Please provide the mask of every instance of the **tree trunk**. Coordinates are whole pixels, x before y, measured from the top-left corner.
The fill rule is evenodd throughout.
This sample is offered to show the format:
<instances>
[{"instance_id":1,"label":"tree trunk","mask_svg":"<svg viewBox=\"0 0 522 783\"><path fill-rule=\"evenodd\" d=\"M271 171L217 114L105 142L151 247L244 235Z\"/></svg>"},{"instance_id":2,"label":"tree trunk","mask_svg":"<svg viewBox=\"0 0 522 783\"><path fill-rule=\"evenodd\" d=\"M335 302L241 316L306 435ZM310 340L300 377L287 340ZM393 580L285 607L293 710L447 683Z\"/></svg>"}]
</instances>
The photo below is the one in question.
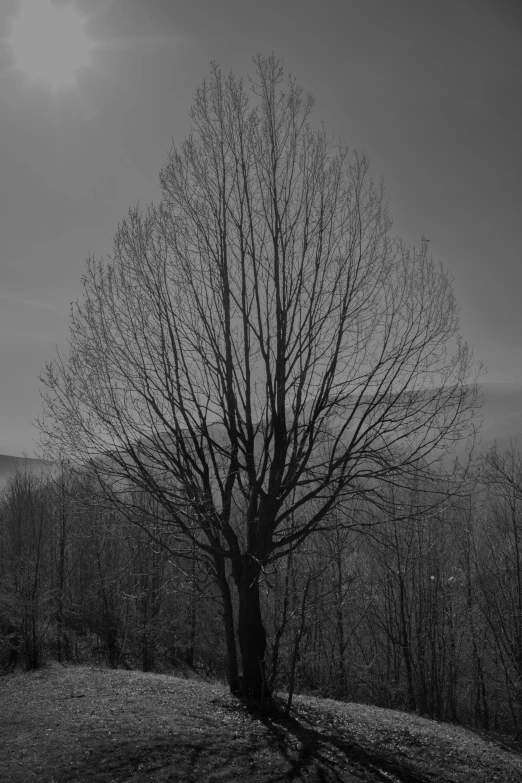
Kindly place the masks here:
<instances>
[{"instance_id":1,"label":"tree trunk","mask_svg":"<svg viewBox=\"0 0 522 783\"><path fill-rule=\"evenodd\" d=\"M196 594L196 553L195 544L193 544L192 558L191 563L190 593L189 618L189 635L185 650L185 661L191 668L194 666L197 617Z\"/></svg>"},{"instance_id":2,"label":"tree trunk","mask_svg":"<svg viewBox=\"0 0 522 783\"><path fill-rule=\"evenodd\" d=\"M413 712L417 707L414 688L411 644L407 614L406 603L406 589L403 576L399 572L399 597L400 619L400 632L401 646L406 669L408 700L408 709Z\"/></svg>"},{"instance_id":3,"label":"tree trunk","mask_svg":"<svg viewBox=\"0 0 522 783\"><path fill-rule=\"evenodd\" d=\"M290 676L288 690L288 697L285 712L286 716L289 717L295 688L296 672L297 665L300 653L300 644L305 630L306 620L306 610L308 593L310 588L312 578L309 574L306 584L301 602L300 617L300 623L298 631L295 633L293 650L292 654Z\"/></svg>"},{"instance_id":4,"label":"tree trunk","mask_svg":"<svg viewBox=\"0 0 522 783\"><path fill-rule=\"evenodd\" d=\"M343 586L343 562L342 558L343 552L340 545L338 536L336 557L337 577L335 584L335 589L337 594L336 609L337 633L339 662L338 660L338 682L336 686L336 694L337 698L341 699L345 698L347 689L347 682L346 661L345 656L347 643L345 639L344 624L344 616L343 605L344 601Z\"/></svg>"},{"instance_id":5,"label":"tree trunk","mask_svg":"<svg viewBox=\"0 0 522 783\"><path fill-rule=\"evenodd\" d=\"M65 644L64 633L64 599L65 577L65 558L66 542L67 514L65 506L65 491L63 471L63 466L60 485L59 508L59 533L58 556L58 579L57 602L56 618L57 632L57 658L58 662L62 662Z\"/></svg>"},{"instance_id":6,"label":"tree trunk","mask_svg":"<svg viewBox=\"0 0 522 783\"><path fill-rule=\"evenodd\" d=\"M248 554L242 560L239 567L235 563L234 570L234 579L238 590L239 604L238 627L238 638L242 667L242 694L247 697L261 701L270 696L266 675L266 667L265 656L267 643L265 630L262 619L260 602L259 581L261 565Z\"/></svg>"},{"instance_id":7,"label":"tree trunk","mask_svg":"<svg viewBox=\"0 0 522 783\"><path fill-rule=\"evenodd\" d=\"M226 663L227 679L231 693L236 693L240 690L238 670L238 665L234 624L234 617L231 593L227 579L224 558L220 555L216 553L214 556L214 565L218 583L221 594L223 609L223 623L224 627L227 659Z\"/></svg>"},{"instance_id":8,"label":"tree trunk","mask_svg":"<svg viewBox=\"0 0 522 783\"><path fill-rule=\"evenodd\" d=\"M269 689L272 691L277 680L278 672L280 645L282 638L287 626L290 591L290 576L293 565L292 560L292 550L287 556L285 580L285 585L283 599L283 605L281 615L281 620L280 624L276 626L275 632L275 636L273 645Z\"/></svg>"}]
</instances>

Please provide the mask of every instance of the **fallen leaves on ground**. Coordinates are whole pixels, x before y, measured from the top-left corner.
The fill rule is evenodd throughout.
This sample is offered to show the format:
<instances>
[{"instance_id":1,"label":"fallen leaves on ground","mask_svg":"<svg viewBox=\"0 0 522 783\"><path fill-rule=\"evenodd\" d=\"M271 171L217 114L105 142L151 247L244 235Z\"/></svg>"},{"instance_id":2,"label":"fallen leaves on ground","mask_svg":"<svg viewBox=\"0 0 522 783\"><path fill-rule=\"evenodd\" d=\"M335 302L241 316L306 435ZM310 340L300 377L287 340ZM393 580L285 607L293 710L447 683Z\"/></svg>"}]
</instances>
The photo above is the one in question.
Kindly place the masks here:
<instances>
[{"instance_id":1,"label":"fallen leaves on ground","mask_svg":"<svg viewBox=\"0 0 522 783\"><path fill-rule=\"evenodd\" d=\"M260 711L230 695L224 685L155 674L54 665L37 672L10 676L0 680L0 780L4 783L49 783L143 781L196 783L274 783L281 781L347 781L407 783L492 783L517 783L522 780L522 756L489 738L455 726L379 708L300 696L295 697L292 717Z\"/></svg>"}]
</instances>

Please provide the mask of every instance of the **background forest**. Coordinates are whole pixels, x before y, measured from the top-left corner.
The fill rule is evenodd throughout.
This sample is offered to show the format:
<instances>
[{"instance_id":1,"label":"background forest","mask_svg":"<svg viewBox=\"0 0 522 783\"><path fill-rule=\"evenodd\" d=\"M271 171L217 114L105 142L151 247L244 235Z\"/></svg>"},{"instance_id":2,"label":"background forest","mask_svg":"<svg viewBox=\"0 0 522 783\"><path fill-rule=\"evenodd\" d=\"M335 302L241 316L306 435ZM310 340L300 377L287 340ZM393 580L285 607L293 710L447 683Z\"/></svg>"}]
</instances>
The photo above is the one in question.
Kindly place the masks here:
<instances>
[{"instance_id":1,"label":"background forest","mask_svg":"<svg viewBox=\"0 0 522 783\"><path fill-rule=\"evenodd\" d=\"M522 460L514 447L501 453L493 449L477 461L468 479L442 497L438 485L431 511L417 516L416 492L430 493L425 481L388 497L389 511L353 506L332 526L311 536L301 548L272 563L261 576L260 587L268 635L268 670L272 687L414 711L430 717L521 734L522 723ZM32 670L51 658L66 663L90 663L160 672L189 673L224 678L226 655L220 599L210 563L201 552L164 537L161 551L134 519L96 500L91 478L70 473L65 467L48 477L26 470L13 475L2 492L0 507L0 663L3 673L18 665ZM140 500L150 521L151 501L144 495Z\"/></svg>"}]
</instances>

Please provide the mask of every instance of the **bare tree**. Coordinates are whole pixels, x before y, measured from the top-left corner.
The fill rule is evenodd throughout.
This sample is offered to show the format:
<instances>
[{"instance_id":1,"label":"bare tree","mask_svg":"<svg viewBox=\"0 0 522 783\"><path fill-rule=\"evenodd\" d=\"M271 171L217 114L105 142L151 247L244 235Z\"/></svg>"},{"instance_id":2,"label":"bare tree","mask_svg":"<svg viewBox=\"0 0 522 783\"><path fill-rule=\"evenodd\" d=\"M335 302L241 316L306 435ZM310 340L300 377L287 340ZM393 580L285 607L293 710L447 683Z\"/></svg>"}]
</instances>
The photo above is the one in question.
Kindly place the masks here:
<instances>
[{"instance_id":1,"label":"bare tree","mask_svg":"<svg viewBox=\"0 0 522 783\"><path fill-rule=\"evenodd\" d=\"M499 451L496 445L483 455L480 466L480 478L485 488L486 499L482 509L486 555L481 561L477 582L477 598L486 622L490 629L500 664L498 668L505 683L509 708L517 734L522 735L522 458L515 440L506 451Z\"/></svg>"},{"instance_id":2,"label":"bare tree","mask_svg":"<svg viewBox=\"0 0 522 783\"><path fill-rule=\"evenodd\" d=\"M22 653L27 670L38 669L44 661L48 628L54 613L55 593L53 583L51 547L52 509L52 494L44 476L23 469L11 476L4 491L0 511L0 621L8 626L9 631L12 665L16 664L18 653Z\"/></svg>"},{"instance_id":3,"label":"bare tree","mask_svg":"<svg viewBox=\"0 0 522 783\"><path fill-rule=\"evenodd\" d=\"M69 352L47 365L43 373L45 411L41 421L44 445L82 462L89 461L112 496L129 502L128 486L151 492L164 511L164 521L207 555L222 591L231 689L238 685L230 577L237 590L239 645L244 693L260 698L266 689L265 664L266 636L260 608L259 581L268 562L289 552L313 532L332 523L334 509L356 494L378 503L382 487L443 457L452 444L471 430L476 394L469 351L459 338L457 309L448 277L428 253L426 240L414 250L392 238L383 188L370 181L367 159L332 141L322 127L314 131L309 122L313 102L290 77L286 85L282 65L275 57L256 57L256 75L248 87L232 75L225 78L216 64L197 92L191 112L192 132L179 149L173 147L160 178L164 195L159 205L132 209L115 234L113 254L106 260L89 260L83 280L85 298L72 310Z\"/></svg>"}]
</instances>

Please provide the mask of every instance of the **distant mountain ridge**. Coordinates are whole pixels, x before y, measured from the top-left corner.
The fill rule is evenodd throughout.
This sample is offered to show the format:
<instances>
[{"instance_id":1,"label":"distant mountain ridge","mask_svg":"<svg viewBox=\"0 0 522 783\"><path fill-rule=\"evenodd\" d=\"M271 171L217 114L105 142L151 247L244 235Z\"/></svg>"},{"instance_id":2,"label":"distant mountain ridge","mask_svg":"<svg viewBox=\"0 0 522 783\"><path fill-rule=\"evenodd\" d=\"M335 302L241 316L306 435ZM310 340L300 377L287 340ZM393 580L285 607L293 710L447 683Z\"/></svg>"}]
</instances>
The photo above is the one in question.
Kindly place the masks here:
<instances>
[{"instance_id":1,"label":"distant mountain ridge","mask_svg":"<svg viewBox=\"0 0 522 783\"><path fill-rule=\"evenodd\" d=\"M0 454L0 489L4 486L10 476L19 471L27 470L31 472L38 473L45 471L50 464L46 461L34 458L12 456Z\"/></svg>"},{"instance_id":2,"label":"distant mountain ridge","mask_svg":"<svg viewBox=\"0 0 522 783\"><path fill-rule=\"evenodd\" d=\"M484 403L480 413L483 419L483 423L478 435L476 452L481 452L492 446L495 441L501 450L509 447L511 441L517 440L522 451L522 383L484 383L479 385L484 399ZM19 470L26 468L31 471L37 472L47 468L49 463L39 459L24 457L18 457L0 454L0 488L4 485L10 475Z\"/></svg>"},{"instance_id":3,"label":"distant mountain ridge","mask_svg":"<svg viewBox=\"0 0 522 783\"><path fill-rule=\"evenodd\" d=\"M484 421L478 436L478 450L482 451L492 446L495 440L501 450L507 448L512 440L518 440L519 447L522 451L522 383L482 383L480 388L484 396L484 403L481 413Z\"/></svg>"}]
</instances>

